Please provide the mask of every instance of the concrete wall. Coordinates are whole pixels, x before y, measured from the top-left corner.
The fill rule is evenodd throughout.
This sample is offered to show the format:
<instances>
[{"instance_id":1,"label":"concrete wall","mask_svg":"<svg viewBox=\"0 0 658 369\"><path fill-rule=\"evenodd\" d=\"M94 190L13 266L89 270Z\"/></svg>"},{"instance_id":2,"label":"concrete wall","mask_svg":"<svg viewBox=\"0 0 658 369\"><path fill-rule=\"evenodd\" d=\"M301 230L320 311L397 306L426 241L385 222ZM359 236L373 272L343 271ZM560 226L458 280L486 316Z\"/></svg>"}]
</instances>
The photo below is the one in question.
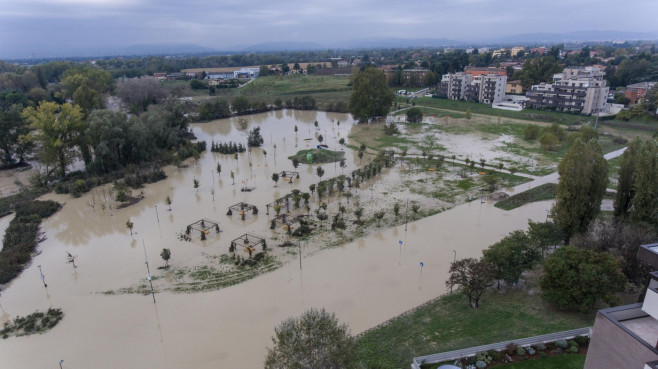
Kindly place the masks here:
<instances>
[{"instance_id":1,"label":"concrete wall","mask_svg":"<svg viewBox=\"0 0 658 369\"><path fill-rule=\"evenodd\" d=\"M597 314L585 364L584 369L601 369L605 368L626 369L637 369L644 368L645 363L658 359L656 351L651 349L613 322L600 311Z\"/></svg>"}]
</instances>

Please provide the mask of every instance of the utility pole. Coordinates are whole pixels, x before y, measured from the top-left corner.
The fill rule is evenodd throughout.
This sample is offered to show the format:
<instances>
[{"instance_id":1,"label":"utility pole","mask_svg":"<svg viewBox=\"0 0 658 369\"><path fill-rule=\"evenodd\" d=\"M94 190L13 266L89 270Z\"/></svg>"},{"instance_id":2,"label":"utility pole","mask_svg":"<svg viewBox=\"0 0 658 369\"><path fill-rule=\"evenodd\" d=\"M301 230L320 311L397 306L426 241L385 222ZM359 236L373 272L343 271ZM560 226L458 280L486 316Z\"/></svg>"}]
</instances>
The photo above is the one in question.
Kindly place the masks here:
<instances>
[{"instance_id":1,"label":"utility pole","mask_svg":"<svg viewBox=\"0 0 658 369\"><path fill-rule=\"evenodd\" d=\"M407 231L408 217L408 207L409 201L408 197L406 202L405 219L405 232Z\"/></svg>"}]
</instances>

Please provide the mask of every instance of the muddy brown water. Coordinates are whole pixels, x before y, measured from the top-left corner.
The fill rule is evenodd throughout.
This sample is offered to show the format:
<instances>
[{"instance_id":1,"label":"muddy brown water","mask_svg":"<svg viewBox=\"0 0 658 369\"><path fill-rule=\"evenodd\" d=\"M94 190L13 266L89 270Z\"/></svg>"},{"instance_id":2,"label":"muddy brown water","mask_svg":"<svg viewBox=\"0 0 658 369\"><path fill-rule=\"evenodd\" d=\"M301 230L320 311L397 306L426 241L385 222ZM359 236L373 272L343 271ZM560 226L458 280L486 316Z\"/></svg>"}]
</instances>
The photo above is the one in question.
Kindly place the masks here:
<instances>
[{"instance_id":1,"label":"muddy brown water","mask_svg":"<svg viewBox=\"0 0 658 369\"><path fill-rule=\"evenodd\" d=\"M264 133L267 161L259 149L251 152L252 167L250 171L246 152L237 162L228 155L204 153L197 164L181 170L169 168L167 180L143 188L145 199L133 206L118 210L101 209L99 200L91 207L92 193L77 199L53 194L46 196L67 203L62 210L42 224L47 238L39 247L42 252L0 295L0 317L3 321L50 307L62 308L66 315L58 326L45 334L0 340L0 355L4 368L55 367L61 359L65 368L151 367L156 368L261 368L275 326L285 318L298 315L309 307L324 307L350 326L353 333L359 333L445 292L447 270L456 250L458 258L480 255L481 250L513 230L526 227L528 219L543 220L550 202L539 202L507 212L494 208L493 204L474 201L422 220L380 231L333 249L324 250L302 259L302 270L296 260L272 272L232 287L204 293L156 293L157 305L151 297L132 294L106 295L99 292L127 287L146 280L145 248L152 274L157 275L156 267L164 264L158 255L164 246L172 249L171 265L193 265L211 255L227 253L229 241L248 231L258 235L271 236L264 204L288 192L292 185L280 182L277 189L270 178L274 165L272 144L277 143L277 169L292 170L286 157L306 145L302 138L314 134L313 121L318 120L322 135L326 126L330 147L337 146L338 137L346 137L353 122L347 115L282 111L251 116L250 125L260 125ZM245 140L246 134L237 130L237 118L192 126L199 139ZM186 225L203 217L218 220L224 232L205 241L183 242L176 237ZM238 216L225 216L227 206L239 201L254 203L260 208L259 214L242 222ZM308 184L317 182L314 165L310 171L301 165L301 180L293 182L292 187L307 191ZM211 196L212 175L217 159L223 164L220 180L215 176L215 202ZM347 150L347 173L357 166L358 158ZM238 191L242 180L258 188L253 192L245 193ZM325 163L326 177L340 174L341 169ZM66 251L76 256L77 268L66 262ZM130 218L134 223L135 235L131 236L124 223ZM294 147L293 124L298 124L298 148ZM48 288L41 283L37 266L41 264ZM163 202L168 194L173 200L171 213ZM195 176L202 184L197 193L191 184ZM231 185L230 170L236 171L236 185ZM340 119L340 127L330 123ZM302 249L312 247L302 243Z\"/></svg>"}]
</instances>

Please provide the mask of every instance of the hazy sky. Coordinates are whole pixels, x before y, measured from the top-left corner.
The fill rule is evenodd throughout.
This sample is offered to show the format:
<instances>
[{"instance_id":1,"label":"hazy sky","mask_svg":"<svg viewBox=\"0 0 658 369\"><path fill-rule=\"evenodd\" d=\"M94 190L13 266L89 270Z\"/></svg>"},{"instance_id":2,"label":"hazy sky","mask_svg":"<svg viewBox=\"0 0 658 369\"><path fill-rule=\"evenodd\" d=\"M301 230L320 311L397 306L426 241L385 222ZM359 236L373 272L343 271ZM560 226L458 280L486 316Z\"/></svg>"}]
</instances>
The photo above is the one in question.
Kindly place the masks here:
<instances>
[{"instance_id":1,"label":"hazy sky","mask_svg":"<svg viewBox=\"0 0 658 369\"><path fill-rule=\"evenodd\" d=\"M0 0L0 57L42 55L53 50L90 49L136 44L169 43L190 43L213 48L226 48L272 41L302 41L334 46L345 40L376 37L419 38L446 38L460 40L484 39L530 32L548 32L555 33L584 30L612 30L642 32L658 32L658 0L427 0L291 0L285 1L257 0Z\"/></svg>"}]
</instances>

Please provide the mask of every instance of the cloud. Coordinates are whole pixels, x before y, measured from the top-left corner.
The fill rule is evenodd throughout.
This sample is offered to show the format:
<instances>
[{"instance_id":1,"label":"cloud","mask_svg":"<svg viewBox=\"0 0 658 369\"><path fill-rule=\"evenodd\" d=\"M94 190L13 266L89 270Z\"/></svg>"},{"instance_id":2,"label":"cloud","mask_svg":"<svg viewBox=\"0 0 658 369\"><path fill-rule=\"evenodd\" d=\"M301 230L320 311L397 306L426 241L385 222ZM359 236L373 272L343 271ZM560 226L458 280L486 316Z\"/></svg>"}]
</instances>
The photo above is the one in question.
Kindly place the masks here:
<instances>
[{"instance_id":1,"label":"cloud","mask_svg":"<svg viewBox=\"0 0 658 369\"><path fill-rule=\"evenodd\" d=\"M658 31L658 26L653 19L658 12L658 0L638 0L627 6L608 0L436 0L430 1L422 0L334 0L290 0L284 3L261 0L187 0L0 0L0 53L8 54L19 46L37 49L55 44L91 47L145 43L187 42L217 48L271 41L308 41L335 45L343 41L368 37L484 39L514 34L542 32L558 33L571 31L615 28L626 31Z\"/></svg>"}]
</instances>

